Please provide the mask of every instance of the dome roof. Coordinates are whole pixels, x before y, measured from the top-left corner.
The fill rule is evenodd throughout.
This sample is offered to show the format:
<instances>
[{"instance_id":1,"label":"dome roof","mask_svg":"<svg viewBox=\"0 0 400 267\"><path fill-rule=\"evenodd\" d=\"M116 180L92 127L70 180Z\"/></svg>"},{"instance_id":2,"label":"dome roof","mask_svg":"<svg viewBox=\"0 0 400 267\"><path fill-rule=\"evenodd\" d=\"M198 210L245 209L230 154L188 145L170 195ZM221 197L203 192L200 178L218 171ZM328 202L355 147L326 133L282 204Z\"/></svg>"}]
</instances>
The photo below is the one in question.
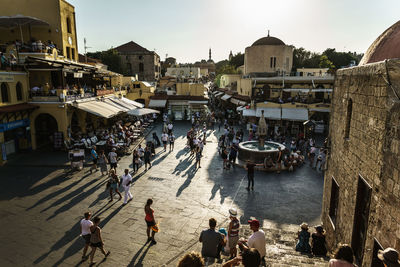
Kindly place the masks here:
<instances>
[{"instance_id":1,"label":"dome roof","mask_svg":"<svg viewBox=\"0 0 400 267\"><path fill-rule=\"evenodd\" d=\"M400 58L400 20L385 31L373 42L364 55L359 64L360 65L381 61L387 59L396 58Z\"/></svg>"},{"instance_id":2,"label":"dome roof","mask_svg":"<svg viewBox=\"0 0 400 267\"><path fill-rule=\"evenodd\" d=\"M268 45L285 45L285 43L281 40L275 37L269 36L265 37L259 39L255 42L251 45L253 46Z\"/></svg>"}]
</instances>

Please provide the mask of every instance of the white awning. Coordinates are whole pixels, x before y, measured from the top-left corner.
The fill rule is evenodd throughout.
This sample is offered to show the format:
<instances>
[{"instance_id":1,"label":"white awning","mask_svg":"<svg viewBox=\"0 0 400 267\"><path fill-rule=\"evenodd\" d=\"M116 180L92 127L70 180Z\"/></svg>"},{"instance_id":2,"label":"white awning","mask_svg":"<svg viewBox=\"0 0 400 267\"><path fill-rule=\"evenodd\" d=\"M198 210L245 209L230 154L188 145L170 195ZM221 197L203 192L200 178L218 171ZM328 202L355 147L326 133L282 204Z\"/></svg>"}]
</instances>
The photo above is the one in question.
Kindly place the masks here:
<instances>
[{"instance_id":1,"label":"white awning","mask_svg":"<svg viewBox=\"0 0 400 267\"><path fill-rule=\"evenodd\" d=\"M208 104L208 101L204 100L200 101L188 101L189 104Z\"/></svg>"},{"instance_id":2,"label":"white awning","mask_svg":"<svg viewBox=\"0 0 400 267\"><path fill-rule=\"evenodd\" d=\"M307 93L311 90L310 89L296 88L286 88L282 90L285 92L296 92Z\"/></svg>"},{"instance_id":3,"label":"white awning","mask_svg":"<svg viewBox=\"0 0 400 267\"><path fill-rule=\"evenodd\" d=\"M281 108L257 108L256 111L256 116L261 118L262 110L264 110L264 116L266 119L279 120L281 119Z\"/></svg>"},{"instance_id":4,"label":"white awning","mask_svg":"<svg viewBox=\"0 0 400 267\"><path fill-rule=\"evenodd\" d=\"M303 108L282 108L282 119L294 121L307 121L308 119L308 110Z\"/></svg>"},{"instance_id":5,"label":"white awning","mask_svg":"<svg viewBox=\"0 0 400 267\"><path fill-rule=\"evenodd\" d=\"M96 115L101 117L108 118L112 117L122 112L123 112L123 110L113 105L106 103L107 102L96 100L98 101L93 101L83 102L73 105L73 106L92 114Z\"/></svg>"},{"instance_id":6,"label":"white awning","mask_svg":"<svg viewBox=\"0 0 400 267\"><path fill-rule=\"evenodd\" d=\"M325 92L329 93L333 92L333 89L331 89L325 88L327 89L323 88L318 88L310 90L313 92Z\"/></svg>"},{"instance_id":7,"label":"white awning","mask_svg":"<svg viewBox=\"0 0 400 267\"><path fill-rule=\"evenodd\" d=\"M237 111L241 111L246 110L246 107L242 106L238 106L236 109Z\"/></svg>"},{"instance_id":8,"label":"white awning","mask_svg":"<svg viewBox=\"0 0 400 267\"><path fill-rule=\"evenodd\" d=\"M219 92L217 93L213 96L218 97L225 94L223 92Z\"/></svg>"},{"instance_id":9,"label":"white awning","mask_svg":"<svg viewBox=\"0 0 400 267\"><path fill-rule=\"evenodd\" d=\"M211 94L217 95L216 94L220 93L220 91L215 91Z\"/></svg>"},{"instance_id":10,"label":"white awning","mask_svg":"<svg viewBox=\"0 0 400 267\"><path fill-rule=\"evenodd\" d=\"M167 100L158 100L150 99L149 106L147 107L151 107L155 108L159 107L164 108L166 105Z\"/></svg>"},{"instance_id":11,"label":"white awning","mask_svg":"<svg viewBox=\"0 0 400 267\"><path fill-rule=\"evenodd\" d=\"M119 99L121 100L121 101L126 103L132 106L140 108L144 108L144 104L140 103L136 101L134 101L130 99L123 97Z\"/></svg>"},{"instance_id":12,"label":"white awning","mask_svg":"<svg viewBox=\"0 0 400 267\"><path fill-rule=\"evenodd\" d=\"M128 114L135 116L142 116L148 114L156 113L160 113L160 111L152 109L144 108L140 108L142 109L135 109L128 112Z\"/></svg>"},{"instance_id":13,"label":"white awning","mask_svg":"<svg viewBox=\"0 0 400 267\"><path fill-rule=\"evenodd\" d=\"M233 96L226 94L220 98L223 100L227 100L231 98Z\"/></svg>"},{"instance_id":14,"label":"white awning","mask_svg":"<svg viewBox=\"0 0 400 267\"><path fill-rule=\"evenodd\" d=\"M125 112L126 112L132 109L133 108L127 107L125 103L121 101L117 98L108 98L104 99L104 102L117 108Z\"/></svg>"},{"instance_id":15,"label":"white awning","mask_svg":"<svg viewBox=\"0 0 400 267\"><path fill-rule=\"evenodd\" d=\"M245 101L242 101L235 98L231 98L230 101L232 103L236 105L243 106L247 104Z\"/></svg>"},{"instance_id":16,"label":"white awning","mask_svg":"<svg viewBox=\"0 0 400 267\"><path fill-rule=\"evenodd\" d=\"M314 108L310 109L310 111L319 112L330 112L330 108Z\"/></svg>"},{"instance_id":17,"label":"white awning","mask_svg":"<svg viewBox=\"0 0 400 267\"><path fill-rule=\"evenodd\" d=\"M256 115L256 110L252 109L245 109L244 111L243 109L243 113L242 115L246 117L255 117Z\"/></svg>"}]
</instances>

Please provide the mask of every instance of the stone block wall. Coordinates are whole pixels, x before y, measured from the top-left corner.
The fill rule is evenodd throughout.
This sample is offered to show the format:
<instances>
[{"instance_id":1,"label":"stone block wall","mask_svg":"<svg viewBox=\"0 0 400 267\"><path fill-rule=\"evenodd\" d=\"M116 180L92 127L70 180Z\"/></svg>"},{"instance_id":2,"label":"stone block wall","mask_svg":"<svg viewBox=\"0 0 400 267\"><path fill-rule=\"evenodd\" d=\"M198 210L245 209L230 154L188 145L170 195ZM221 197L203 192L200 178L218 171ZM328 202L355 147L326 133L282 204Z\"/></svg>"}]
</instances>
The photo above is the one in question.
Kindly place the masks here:
<instances>
[{"instance_id":1,"label":"stone block wall","mask_svg":"<svg viewBox=\"0 0 400 267\"><path fill-rule=\"evenodd\" d=\"M400 250L400 181L399 177L400 165L400 102L396 94L400 84L400 60L391 60L372 64L339 70L335 81L330 122L330 137L331 147L328 159L328 168L325 174L322 220L327 232L327 242L331 250L335 249L338 243L346 243L351 244L352 238L359 175L363 178L372 189L371 194L367 232L362 266L370 266L375 238L384 248L390 246ZM339 200L335 225L330 219L329 212L331 198L332 176L339 185ZM349 138L345 137L348 120L348 100L352 99L352 111L350 124Z\"/></svg>"}]
</instances>

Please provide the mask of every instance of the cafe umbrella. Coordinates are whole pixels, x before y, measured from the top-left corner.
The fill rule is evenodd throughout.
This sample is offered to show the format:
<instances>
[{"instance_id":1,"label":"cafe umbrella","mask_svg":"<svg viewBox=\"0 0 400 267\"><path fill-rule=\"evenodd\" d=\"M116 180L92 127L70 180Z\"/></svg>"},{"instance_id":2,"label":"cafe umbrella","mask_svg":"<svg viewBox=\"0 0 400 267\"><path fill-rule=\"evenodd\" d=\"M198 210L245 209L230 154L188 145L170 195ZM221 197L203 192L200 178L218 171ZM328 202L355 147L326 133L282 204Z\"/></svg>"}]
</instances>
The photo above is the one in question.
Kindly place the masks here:
<instances>
[{"instance_id":1,"label":"cafe umbrella","mask_svg":"<svg viewBox=\"0 0 400 267\"><path fill-rule=\"evenodd\" d=\"M7 28L11 28L18 27L20 32L21 40L23 43L23 39L22 26L28 25L29 27L32 26L48 26L50 25L46 22L42 20L35 17L20 15L22 14L17 14L19 15L9 16L0 16L0 27Z\"/></svg>"}]
</instances>

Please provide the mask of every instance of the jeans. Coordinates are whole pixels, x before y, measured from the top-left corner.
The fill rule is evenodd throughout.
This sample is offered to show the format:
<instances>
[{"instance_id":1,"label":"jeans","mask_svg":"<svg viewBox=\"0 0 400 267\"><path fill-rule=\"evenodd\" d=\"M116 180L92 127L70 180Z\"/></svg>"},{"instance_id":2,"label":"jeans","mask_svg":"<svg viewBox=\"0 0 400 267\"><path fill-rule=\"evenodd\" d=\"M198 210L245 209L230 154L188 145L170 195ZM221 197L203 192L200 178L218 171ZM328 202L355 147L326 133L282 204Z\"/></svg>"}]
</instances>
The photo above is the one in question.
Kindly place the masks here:
<instances>
[{"instance_id":1,"label":"jeans","mask_svg":"<svg viewBox=\"0 0 400 267\"><path fill-rule=\"evenodd\" d=\"M248 177L248 188L250 188L250 183L252 188L254 187L254 173L250 174L249 172Z\"/></svg>"}]
</instances>

